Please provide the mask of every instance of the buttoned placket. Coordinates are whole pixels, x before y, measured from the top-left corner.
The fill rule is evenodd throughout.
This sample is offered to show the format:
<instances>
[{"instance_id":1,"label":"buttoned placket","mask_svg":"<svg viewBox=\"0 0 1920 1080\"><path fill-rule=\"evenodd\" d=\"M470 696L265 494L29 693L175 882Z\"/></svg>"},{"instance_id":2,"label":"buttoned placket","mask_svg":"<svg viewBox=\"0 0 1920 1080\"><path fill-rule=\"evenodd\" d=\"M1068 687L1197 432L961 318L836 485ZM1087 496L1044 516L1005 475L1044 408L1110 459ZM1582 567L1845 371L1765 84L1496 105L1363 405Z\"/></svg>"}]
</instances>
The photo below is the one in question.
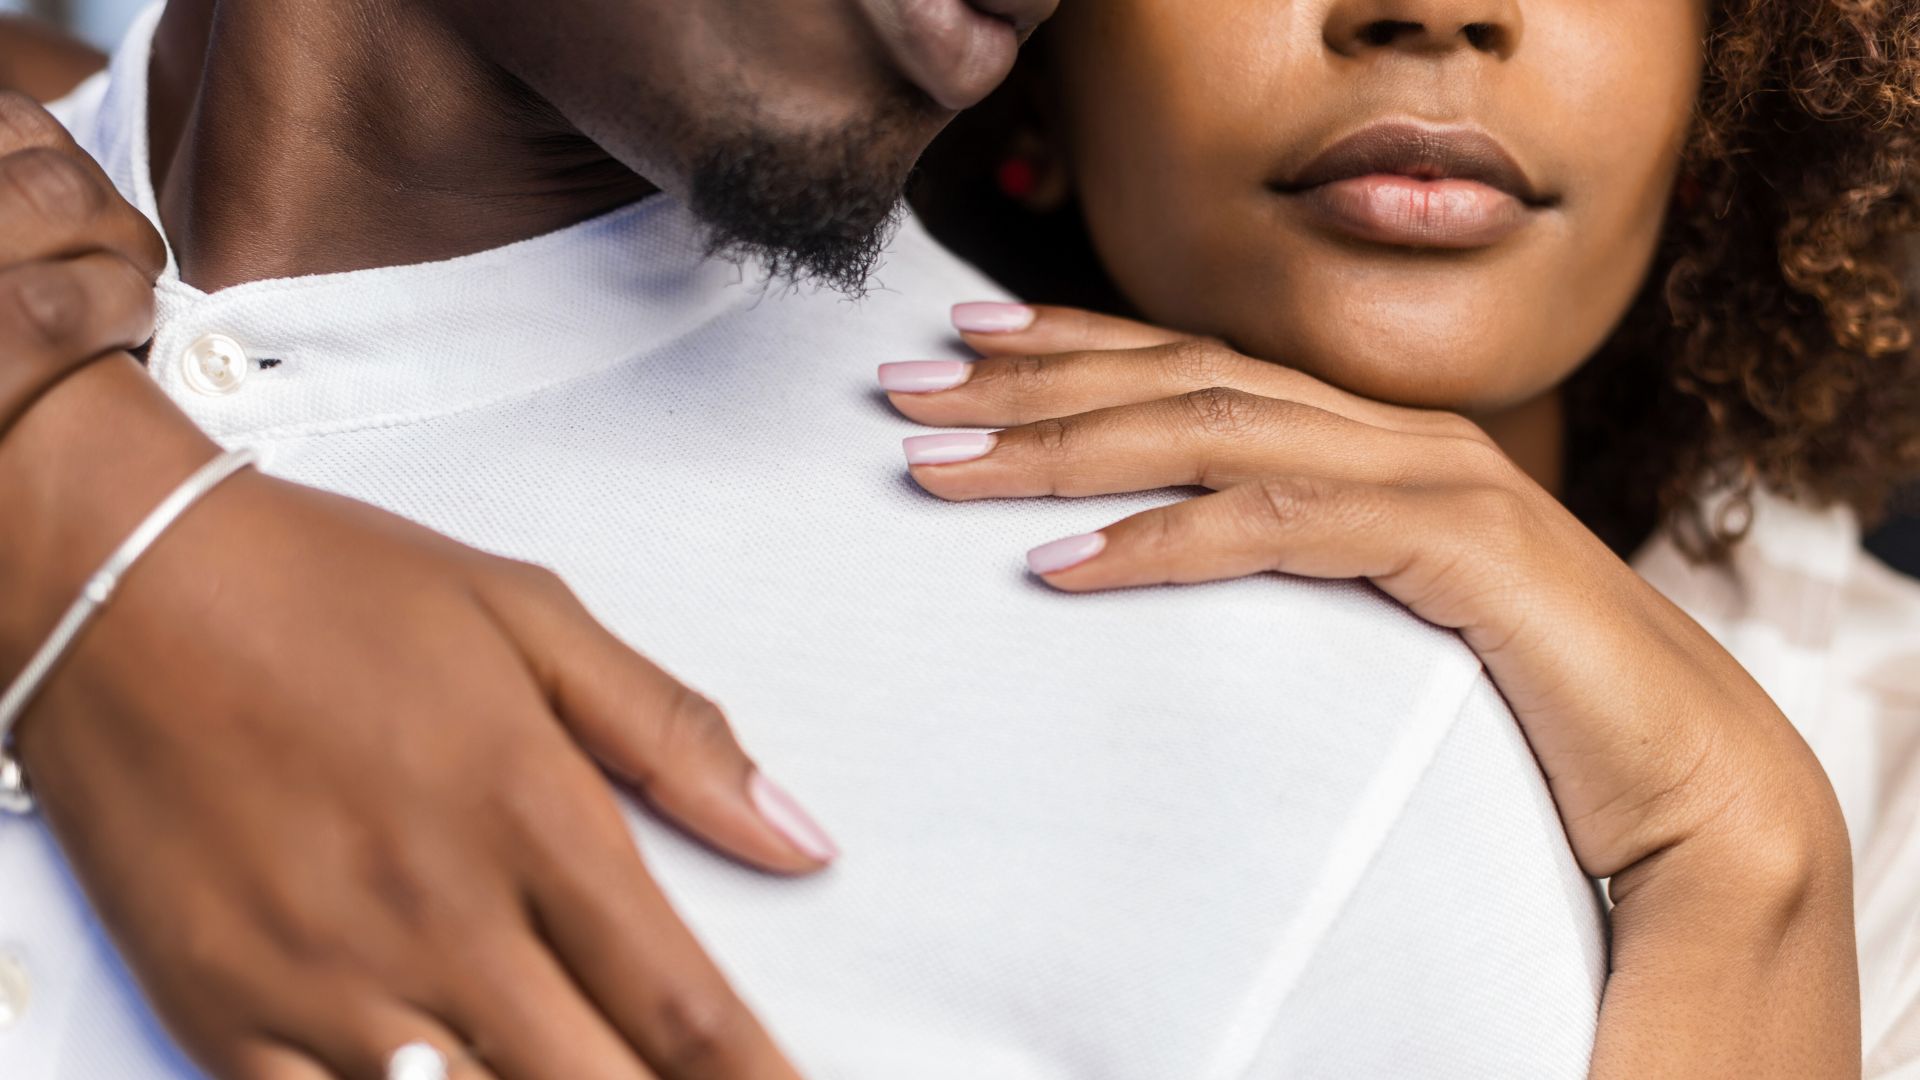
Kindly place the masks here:
<instances>
[{"instance_id":1,"label":"buttoned placket","mask_svg":"<svg viewBox=\"0 0 1920 1080\"><path fill-rule=\"evenodd\" d=\"M239 392L254 368L254 362L240 343L223 334L211 333L197 337L179 353L178 368L183 385L196 393L206 396L223 396Z\"/></svg>"}]
</instances>

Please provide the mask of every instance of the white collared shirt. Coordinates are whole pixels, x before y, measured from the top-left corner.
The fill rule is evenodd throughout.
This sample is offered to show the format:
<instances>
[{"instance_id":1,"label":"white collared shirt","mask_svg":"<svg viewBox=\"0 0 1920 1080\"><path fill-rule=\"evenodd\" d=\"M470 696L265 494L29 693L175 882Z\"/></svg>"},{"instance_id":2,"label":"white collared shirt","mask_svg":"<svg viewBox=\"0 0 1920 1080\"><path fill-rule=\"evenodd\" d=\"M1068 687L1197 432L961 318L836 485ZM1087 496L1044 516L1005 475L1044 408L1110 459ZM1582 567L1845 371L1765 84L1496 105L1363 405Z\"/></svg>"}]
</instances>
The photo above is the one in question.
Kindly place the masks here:
<instances>
[{"instance_id":1,"label":"white collared shirt","mask_svg":"<svg viewBox=\"0 0 1920 1080\"><path fill-rule=\"evenodd\" d=\"M1577 1077L1585 1074L1605 971L1603 919L1518 729L1465 646L1362 585L1261 578L1205 586L1068 597L1028 578L1020 553L1171 497L943 504L904 476L898 439L914 432L873 390L877 361L951 354L946 306L1000 293L908 223L866 301L757 288L737 268L708 260L686 211L660 196L563 232L452 262L248 284L207 296L166 274L150 367L159 384L219 441L265 448L271 473L373 502L483 548L556 567L613 630L727 707L746 745L826 823L847 852L833 870L808 881L771 880L726 863L635 810L634 834L668 893L808 1076L857 1080L1203 1080L1268 1076ZM15 1080L192 1076L158 1033L36 822L0 823L0 952L30 991L0 1038L0 1076ZM150 11L111 68L63 109L71 125L133 200L153 216L144 127ZM245 359L220 353L208 334L236 342Z\"/></svg>"}]
</instances>

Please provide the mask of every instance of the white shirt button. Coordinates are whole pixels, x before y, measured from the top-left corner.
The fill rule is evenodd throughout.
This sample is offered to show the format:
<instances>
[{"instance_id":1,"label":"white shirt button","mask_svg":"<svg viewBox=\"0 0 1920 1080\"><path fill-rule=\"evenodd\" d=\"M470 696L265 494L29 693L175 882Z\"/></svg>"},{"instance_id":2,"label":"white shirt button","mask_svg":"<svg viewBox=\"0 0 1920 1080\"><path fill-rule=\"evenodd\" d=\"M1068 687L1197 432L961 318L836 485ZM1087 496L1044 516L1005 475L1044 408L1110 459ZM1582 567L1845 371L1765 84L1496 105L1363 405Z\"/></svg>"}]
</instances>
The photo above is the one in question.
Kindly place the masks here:
<instances>
[{"instance_id":1,"label":"white shirt button","mask_svg":"<svg viewBox=\"0 0 1920 1080\"><path fill-rule=\"evenodd\" d=\"M14 952L0 950L0 1031L5 1031L18 1023L27 1008L31 993L31 984L28 971L23 961Z\"/></svg>"},{"instance_id":2,"label":"white shirt button","mask_svg":"<svg viewBox=\"0 0 1920 1080\"><path fill-rule=\"evenodd\" d=\"M243 348L234 339L218 334L210 334L200 338L187 348L181 357L181 373L186 384L198 393L214 396L230 394L238 390L250 372L252 365Z\"/></svg>"}]
</instances>

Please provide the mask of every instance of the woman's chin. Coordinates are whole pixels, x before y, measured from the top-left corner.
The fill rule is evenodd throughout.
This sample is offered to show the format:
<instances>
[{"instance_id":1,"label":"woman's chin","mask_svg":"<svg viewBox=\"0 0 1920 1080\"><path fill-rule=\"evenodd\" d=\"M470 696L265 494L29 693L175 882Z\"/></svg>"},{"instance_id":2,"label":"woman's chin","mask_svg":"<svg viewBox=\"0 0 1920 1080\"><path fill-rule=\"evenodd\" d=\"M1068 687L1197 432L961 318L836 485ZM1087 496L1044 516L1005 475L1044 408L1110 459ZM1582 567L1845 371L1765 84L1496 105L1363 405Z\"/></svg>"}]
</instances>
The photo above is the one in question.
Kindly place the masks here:
<instances>
[{"instance_id":1,"label":"woman's chin","mask_svg":"<svg viewBox=\"0 0 1920 1080\"><path fill-rule=\"evenodd\" d=\"M1432 326L1420 327L1421 333L1406 333L1404 328L1372 328L1344 326L1322 334L1286 334L1283 340L1234 340L1248 354L1292 367L1355 394L1378 401L1417 408L1442 409L1476 417L1499 412L1535 399L1553 389L1578 366L1583 356L1570 357L1562 363L1544 363L1536 351L1525 364L1516 362L1513 353L1523 347L1486 342L1482 335Z\"/></svg>"},{"instance_id":2,"label":"woman's chin","mask_svg":"<svg viewBox=\"0 0 1920 1080\"><path fill-rule=\"evenodd\" d=\"M1158 273L1121 276L1118 282L1151 321L1205 332L1227 340L1247 354L1292 367L1362 396L1391 403L1481 415L1536 399L1563 381L1600 347L1631 297L1611 282L1595 282L1593 292L1622 293L1617 306L1597 304L1577 311L1553 300L1560 281L1531 266L1505 262L1471 266L1457 261L1384 264L1303 250L1280 262L1236 261L1233 272L1210 275ZM1201 260L1177 258L1171 264L1192 268Z\"/></svg>"}]
</instances>

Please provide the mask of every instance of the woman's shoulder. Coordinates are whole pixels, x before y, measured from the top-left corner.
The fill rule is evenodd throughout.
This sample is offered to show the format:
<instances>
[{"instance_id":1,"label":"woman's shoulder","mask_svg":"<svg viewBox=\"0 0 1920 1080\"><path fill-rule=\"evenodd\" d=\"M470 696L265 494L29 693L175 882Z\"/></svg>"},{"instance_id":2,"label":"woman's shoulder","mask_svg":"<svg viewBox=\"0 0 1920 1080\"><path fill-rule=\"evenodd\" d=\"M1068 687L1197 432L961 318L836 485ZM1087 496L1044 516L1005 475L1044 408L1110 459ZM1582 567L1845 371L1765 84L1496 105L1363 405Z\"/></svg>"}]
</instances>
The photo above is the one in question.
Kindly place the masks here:
<instances>
[{"instance_id":1,"label":"woman's shoulder","mask_svg":"<svg viewBox=\"0 0 1920 1080\"><path fill-rule=\"evenodd\" d=\"M1720 562L1692 558L1670 529L1658 533L1634 556L1633 566L1654 586L1718 636L1769 633L1801 649L1823 651L1834 646L1842 635L1852 637L1869 628L1891 645L1920 645L1920 582L1887 567L1864 548L1858 515L1844 505L1815 505L1762 489L1740 497L1724 494L1704 500L1702 517L1723 524L1732 520L1743 536Z\"/></svg>"},{"instance_id":2,"label":"woman's shoulder","mask_svg":"<svg viewBox=\"0 0 1920 1080\"><path fill-rule=\"evenodd\" d=\"M1754 493L1742 509L1725 497L1707 501L1706 513L1750 513L1743 539L1719 563L1692 560L1670 532L1658 535L1634 557L1635 570L1709 631L1763 686L1821 756L1837 786L1863 782L1884 760L1874 732L1888 715L1920 713L1920 582L1892 570L1865 549L1857 516L1845 506L1816 506L1764 491Z\"/></svg>"}]
</instances>

